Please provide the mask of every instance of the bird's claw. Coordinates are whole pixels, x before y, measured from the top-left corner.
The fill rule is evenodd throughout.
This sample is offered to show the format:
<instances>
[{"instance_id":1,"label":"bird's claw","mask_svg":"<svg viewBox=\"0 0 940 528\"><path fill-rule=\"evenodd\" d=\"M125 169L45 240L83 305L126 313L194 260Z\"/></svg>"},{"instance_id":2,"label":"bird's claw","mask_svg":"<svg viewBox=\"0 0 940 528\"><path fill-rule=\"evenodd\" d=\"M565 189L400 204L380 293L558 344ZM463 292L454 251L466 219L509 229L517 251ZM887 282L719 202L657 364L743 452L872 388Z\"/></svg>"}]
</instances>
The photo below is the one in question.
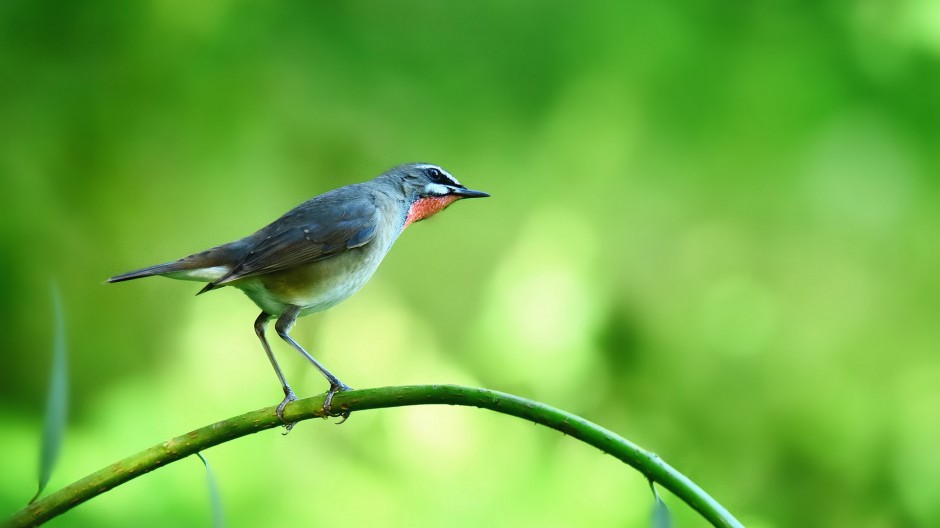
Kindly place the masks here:
<instances>
[{"instance_id":1,"label":"bird's claw","mask_svg":"<svg viewBox=\"0 0 940 528\"><path fill-rule=\"evenodd\" d=\"M298 399L290 388L284 388L285 397L276 409L276 414L279 420L281 421L285 428L284 435L290 432L296 423L297 422L289 422L283 417L283 412L287 404Z\"/></svg>"},{"instance_id":2,"label":"bird's claw","mask_svg":"<svg viewBox=\"0 0 940 528\"><path fill-rule=\"evenodd\" d=\"M334 416L331 406L333 397L336 393L352 390L352 388L339 382L338 384L332 385L324 401L323 408L324 414L328 416ZM350 411L344 411L336 415L341 417L341 420L336 424L338 425L344 423L350 415Z\"/></svg>"}]
</instances>

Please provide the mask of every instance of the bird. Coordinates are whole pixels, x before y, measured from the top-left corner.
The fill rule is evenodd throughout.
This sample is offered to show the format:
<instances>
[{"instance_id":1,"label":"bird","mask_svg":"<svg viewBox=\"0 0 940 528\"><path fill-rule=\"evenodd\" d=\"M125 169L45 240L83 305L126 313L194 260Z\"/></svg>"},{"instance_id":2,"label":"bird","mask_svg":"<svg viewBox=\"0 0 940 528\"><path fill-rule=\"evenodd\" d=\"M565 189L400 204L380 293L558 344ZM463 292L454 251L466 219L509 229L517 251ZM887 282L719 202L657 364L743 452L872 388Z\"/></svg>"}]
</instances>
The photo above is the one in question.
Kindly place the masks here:
<instances>
[{"instance_id":1,"label":"bird","mask_svg":"<svg viewBox=\"0 0 940 528\"><path fill-rule=\"evenodd\" d=\"M262 310L254 323L254 330L282 386L284 398L276 409L277 416L288 431L294 425L285 420L283 413L286 406L297 399L274 355L266 336L267 325L273 318L278 336L309 361L329 382L329 390L323 404L325 414L332 415L331 403L335 394L350 389L291 337L290 331L298 318L331 308L353 295L371 278L393 244L406 227L432 216L460 199L489 197L488 193L467 188L440 166L427 163L410 163L393 167L370 181L343 186L305 201L266 226L247 237L172 261L143 268L110 277L106 282L113 283L153 276L205 282L198 295L228 286L239 289ZM343 421L350 415L342 413Z\"/></svg>"}]
</instances>

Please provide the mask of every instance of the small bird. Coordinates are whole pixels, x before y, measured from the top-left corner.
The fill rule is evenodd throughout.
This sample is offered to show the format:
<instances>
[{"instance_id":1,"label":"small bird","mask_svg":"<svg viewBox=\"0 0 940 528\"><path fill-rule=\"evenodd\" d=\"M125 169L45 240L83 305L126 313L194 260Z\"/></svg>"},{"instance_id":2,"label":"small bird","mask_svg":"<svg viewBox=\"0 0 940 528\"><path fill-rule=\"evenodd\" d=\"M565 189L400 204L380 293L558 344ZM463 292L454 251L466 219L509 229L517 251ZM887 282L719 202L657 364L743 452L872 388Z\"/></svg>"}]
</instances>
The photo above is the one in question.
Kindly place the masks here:
<instances>
[{"instance_id":1,"label":"small bird","mask_svg":"<svg viewBox=\"0 0 940 528\"><path fill-rule=\"evenodd\" d=\"M344 186L308 200L248 237L179 259L114 276L107 282L117 282L152 276L207 282L197 295L225 286L233 286L243 291L262 311L254 323L254 329L280 381L285 396L277 408L276 414L289 430L292 425L286 422L283 415L284 407L296 398L273 354L265 334L267 323L276 317L275 328L279 336L312 363L331 385L323 407L331 415L331 403L335 393L349 389L288 334L298 317L329 309L357 292L371 277L404 228L439 212L459 199L489 197L487 193L466 188L441 167L423 162L394 167L370 181Z\"/></svg>"}]
</instances>

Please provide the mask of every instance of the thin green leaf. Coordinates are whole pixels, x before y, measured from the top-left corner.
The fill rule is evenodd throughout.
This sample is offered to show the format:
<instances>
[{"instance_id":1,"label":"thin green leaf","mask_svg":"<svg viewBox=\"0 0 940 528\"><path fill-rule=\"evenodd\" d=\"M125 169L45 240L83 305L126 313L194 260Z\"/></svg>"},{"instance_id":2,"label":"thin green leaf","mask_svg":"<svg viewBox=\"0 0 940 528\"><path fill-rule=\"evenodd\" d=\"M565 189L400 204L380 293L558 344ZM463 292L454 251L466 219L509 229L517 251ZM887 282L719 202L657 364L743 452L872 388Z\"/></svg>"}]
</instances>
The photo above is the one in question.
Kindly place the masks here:
<instances>
[{"instance_id":1,"label":"thin green leaf","mask_svg":"<svg viewBox=\"0 0 940 528\"><path fill-rule=\"evenodd\" d=\"M213 528L224 528L225 524L224 522L221 498L217 482L208 462L201 452L196 452L196 454L205 466L207 474L207 484L209 493L212 512Z\"/></svg>"},{"instance_id":2,"label":"thin green leaf","mask_svg":"<svg viewBox=\"0 0 940 528\"><path fill-rule=\"evenodd\" d=\"M653 528L671 528L672 526L671 518L669 510L655 487L654 482L650 479L649 484L655 500L651 518L651 523Z\"/></svg>"},{"instance_id":3,"label":"thin green leaf","mask_svg":"<svg viewBox=\"0 0 940 528\"><path fill-rule=\"evenodd\" d=\"M60 452L67 418L68 399L67 350L64 310L59 287L54 281L51 285L51 294L53 302L53 314L54 336L50 383L48 388L40 460L38 489L30 504L39 497L48 483Z\"/></svg>"}]
</instances>

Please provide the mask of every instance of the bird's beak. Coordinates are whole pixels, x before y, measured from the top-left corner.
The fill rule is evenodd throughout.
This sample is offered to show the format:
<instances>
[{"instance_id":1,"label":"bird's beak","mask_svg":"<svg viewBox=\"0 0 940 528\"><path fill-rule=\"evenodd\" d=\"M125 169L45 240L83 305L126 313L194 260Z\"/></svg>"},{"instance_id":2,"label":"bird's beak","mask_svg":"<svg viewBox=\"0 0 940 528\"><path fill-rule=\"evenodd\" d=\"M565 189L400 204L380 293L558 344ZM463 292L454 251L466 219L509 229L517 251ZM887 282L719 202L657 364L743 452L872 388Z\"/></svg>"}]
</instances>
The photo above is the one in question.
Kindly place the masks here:
<instances>
[{"instance_id":1,"label":"bird's beak","mask_svg":"<svg viewBox=\"0 0 940 528\"><path fill-rule=\"evenodd\" d=\"M481 198L491 196L487 193L482 191L472 190L460 187L451 187L451 194L457 195L463 198Z\"/></svg>"}]
</instances>

